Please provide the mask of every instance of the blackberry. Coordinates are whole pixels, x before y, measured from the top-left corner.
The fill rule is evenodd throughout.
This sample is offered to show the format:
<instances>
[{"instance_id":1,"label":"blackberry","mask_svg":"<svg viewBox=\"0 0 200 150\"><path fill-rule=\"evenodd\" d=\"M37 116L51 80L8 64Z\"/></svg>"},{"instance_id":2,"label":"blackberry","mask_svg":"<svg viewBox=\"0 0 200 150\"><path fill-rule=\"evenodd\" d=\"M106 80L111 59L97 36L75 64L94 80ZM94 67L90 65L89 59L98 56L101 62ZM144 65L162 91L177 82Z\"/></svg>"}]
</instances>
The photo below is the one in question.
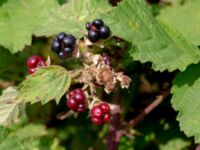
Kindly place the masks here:
<instances>
[{"instance_id":1,"label":"blackberry","mask_svg":"<svg viewBox=\"0 0 200 150\"><path fill-rule=\"evenodd\" d=\"M90 30L92 27L92 23L91 22L87 22L85 26L87 30Z\"/></svg>"},{"instance_id":2,"label":"blackberry","mask_svg":"<svg viewBox=\"0 0 200 150\"><path fill-rule=\"evenodd\" d=\"M92 42L97 42L100 38L100 33L99 32L94 30L90 30L88 33L88 39Z\"/></svg>"},{"instance_id":3,"label":"blackberry","mask_svg":"<svg viewBox=\"0 0 200 150\"><path fill-rule=\"evenodd\" d=\"M77 111L78 108L78 104L75 99L71 98L70 97L67 101L67 105L71 110L76 111Z\"/></svg>"},{"instance_id":4,"label":"blackberry","mask_svg":"<svg viewBox=\"0 0 200 150\"><path fill-rule=\"evenodd\" d=\"M65 47L63 50L65 54L71 54L73 50L73 48L71 47Z\"/></svg>"},{"instance_id":5,"label":"blackberry","mask_svg":"<svg viewBox=\"0 0 200 150\"><path fill-rule=\"evenodd\" d=\"M97 125L101 125L103 122L107 122L111 119L110 110L110 106L106 103L100 103L100 104L93 107L90 112L92 122Z\"/></svg>"},{"instance_id":6,"label":"blackberry","mask_svg":"<svg viewBox=\"0 0 200 150\"><path fill-rule=\"evenodd\" d=\"M105 24L104 23L101 19L95 19L94 21L93 19L92 25L93 25L98 29Z\"/></svg>"},{"instance_id":7,"label":"blackberry","mask_svg":"<svg viewBox=\"0 0 200 150\"><path fill-rule=\"evenodd\" d=\"M101 38L105 39L109 37L110 35L110 30L108 26L105 25L103 26L99 29L100 35L101 33Z\"/></svg>"},{"instance_id":8,"label":"blackberry","mask_svg":"<svg viewBox=\"0 0 200 150\"><path fill-rule=\"evenodd\" d=\"M61 44L56 40L54 40L51 46L52 51L58 53L61 49Z\"/></svg>"},{"instance_id":9,"label":"blackberry","mask_svg":"<svg viewBox=\"0 0 200 150\"><path fill-rule=\"evenodd\" d=\"M91 23L92 22L87 22L85 26L88 31L88 32L87 36L90 41L94 43L101 39L105 39L109 37L111 33L110 28L106 25L104 25L104 22L100 19L96 19Z\"/></svg>"},{"instance_id":10,"label":"blackberry","mask_svg":"<svg viewBox=\"0 0 200 150\"><path fill-rule=\"evenodd\" d=\"M72 53L75 48L76 43L76 39L73 35L64 33L65 32L60 32L54 39L51 45L51 48L53 52L55 52L60 59L64 59L70 56L71 56Z\"/></svg>"},{"instance_id":11,"label":"blackberry","mask_svg":"<svg viewBox=\"0 0 200 150\"><path fill-rule=\"evenodd\" d=\"M76 89L72 91L71 91L68 96L67 103L67 105L72 111L77 112L84 112L86 108L86 98L84 93L82 89Z\"/></svg>"},{"instance_id":12,"label":"blackberry","mask_svg":"<svg viewBox=\"0 0 200 150\"><path fill-rule=\"evenodd\" d=\"M63 38L63 42L64 46L71 46L75 45L76 41L76 38L72 35L68 35Z\"/></svg>"},{"instance_id":13,"label":"blackberry","mask_svg":"<svg viewBox=\"0 0 200 150\"><path fill-rule=\"evenodd\" d=\"M30 68L36 68L39 60L38 57L39 56L32 56L28 58L27 62L27 66Z\"/></svg>"},{"instance_id":14,"label":"blackberry","mask_svg":"<svg viewBox=\"0 0 200 150\"><path fill-rule=\"evenodd\" d=\"M96 106L92 108L91 113L92 117L94 118L101 119L103 114L103 110L100 108L102 107Z\"/></svg>"},{"instance_id":15,"label":"blackberry","mask_svg":"<svg viewBox=\"0 0 200 150\"><path fill-rule=\"evenodd\" d=\"M46 65L44 58L40 56L32 56L28 58L27 62L28 70L29 74L33 74L36 70L36 68L41 67L47 66Z\"/></svg>"},{"instance_id":16,"label":"blackberry","mask_svg":"<svg viewBox=\"0 0 200 150\"><path fill-rule=\"evenodd\" d=\"M111 119L111 115L109 114L105 114L102 120L103 122L107 122Z\"/></svg>"},{"instance_id":17,"label":"blackberry","mask_svg":"<svg viewBox=\"0 0 200 150\"><path fill-rule=\"evenodd\" d=\"M106 103L102 103L99 105L103 112L106 113L110 112L110 106Z\"/></svg>"},{"instance_id":18,"label":"blackberry","mask_svg":"<svg viewBox=\"0 0 200 150\"><path fill-rule=\"evenodd\" d=\"M68 36L67 35L66 33L62 32L61 32L57 35L57 39L60 41L62 41L64 37Z\"/></svg>"}]
</instances>

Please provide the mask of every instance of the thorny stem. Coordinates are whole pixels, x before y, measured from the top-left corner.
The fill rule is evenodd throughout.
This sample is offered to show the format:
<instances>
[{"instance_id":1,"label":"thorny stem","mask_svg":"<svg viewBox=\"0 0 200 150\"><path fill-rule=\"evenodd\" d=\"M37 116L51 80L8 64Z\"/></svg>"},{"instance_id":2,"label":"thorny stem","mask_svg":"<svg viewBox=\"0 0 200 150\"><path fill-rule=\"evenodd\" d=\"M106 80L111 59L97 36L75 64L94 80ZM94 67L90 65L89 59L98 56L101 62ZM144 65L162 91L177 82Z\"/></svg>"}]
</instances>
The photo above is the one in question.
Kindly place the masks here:
<instances>
[{"instance_id":1,"label":"thorny stem","mask_svg":"<svg viewBox=\"0 0 200 150\"><path fill-rule=\"evenodd\" d=\"M170 91L167 91L162 94L158 96L157 96L156 100L155 100L149 105L137 116L131 120L129 122L129 127L130 125L133 129L140 121L142 121L147 114L148 114L160 104L164 101L164 99L170 95Z\"/></svg>"},{"instance_id":2,"label":"thorny stem","mask_svg":"<svg viewBox=\"0 0 200 150\"><path fill-rule=\"evenodd\" d=\"M120 102L120 92L118 88L115 94L114 99L115 106L113 110L112 111L112 118L109 124L109 134L107 139L108 141L107 149L110 150L118 150L119 142L120 142L120 138L125 134L125 130L123 125L122 124L121 118L120 115L121 111ZM164 99L170 95L170 91L167 91L162 94L158 96L157 96L156 100L155 100L149 105L137 116L129 122L129 126L134 127L141 121L142 121L147 114L148 114L160 104L164 101ZM200 150L200 148L198 149L195 150Z\"/></svg>"},{"instance_id":3,"label":"thorny stem","mask_svg":"<svg viewBox=\"0 0 200 150\"><path fill-rule=\"evenodd\" d=\"M115 93L114 98L114 100L115 106L113 110L112 111L112 118L109 124L109 133L107 139L108 143L107 148L109 150L118 150L119 143L120 139L124 133L125 132L122 125L121 119L121 115L120 112L121 114L120 99L120 92L119 87Z\"/></svg>"}]
</instances>

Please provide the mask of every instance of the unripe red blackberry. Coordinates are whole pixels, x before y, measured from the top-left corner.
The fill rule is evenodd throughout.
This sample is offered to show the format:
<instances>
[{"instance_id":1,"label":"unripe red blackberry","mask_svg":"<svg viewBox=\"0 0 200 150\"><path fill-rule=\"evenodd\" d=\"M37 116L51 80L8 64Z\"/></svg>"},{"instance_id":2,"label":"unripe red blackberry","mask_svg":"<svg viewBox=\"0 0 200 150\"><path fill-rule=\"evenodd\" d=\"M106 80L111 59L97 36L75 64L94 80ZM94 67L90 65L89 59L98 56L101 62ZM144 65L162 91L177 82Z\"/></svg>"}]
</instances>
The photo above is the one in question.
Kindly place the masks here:
<instances>
[{"instance_id":1,"label":"unripe red blackberry","mask_svg":"<svg viewBox=\"0 0 200 150\"><path fill-rule=\"evenodd\" d=\"M102 111L101 107L98 106L100 105L93 107L91 111L91 114L92 118L96 118L101 119L103 115L103 109Z\"/></svg>"},{"instance_id":2,"label":"unripe red blackberry","mask_svg":"<svg viewBox=\"0 0 200 150\"><path fill-rule=\"evenodd\" d=\"M84 112L86 108L86 98L84 93L82 89L76 88L78 89L76 89L72 91L68 94L67 105L69 108L75 112Z\"/></svg>"},{"instance_id":3,"label":"unripe red blackberry","mask_svg":"<svg viewBox=\"0 0 200 150\"><path fill-rule=\"evenodd\" d=\"M41 67L47 66L46 65L46 63L43 57L34 55L30 57L27 59L27 65L29 74L33 74L36 70L36 68Z\"/></svg>"},{"instance_id":4,"label":"unripe red blackberry","mask_svg":"<svg viewBox=\"0 0 200 150\"><path fill-rule=\"evenodd\" d=\"M107 103L103 102L104 103L101 103L93 107L90 112L91 118L91 120L94 124L99 125L100 125L105 122L109 122L109 121L111 118L110 111L110 107Z\"/></svg>"}]
</instances>

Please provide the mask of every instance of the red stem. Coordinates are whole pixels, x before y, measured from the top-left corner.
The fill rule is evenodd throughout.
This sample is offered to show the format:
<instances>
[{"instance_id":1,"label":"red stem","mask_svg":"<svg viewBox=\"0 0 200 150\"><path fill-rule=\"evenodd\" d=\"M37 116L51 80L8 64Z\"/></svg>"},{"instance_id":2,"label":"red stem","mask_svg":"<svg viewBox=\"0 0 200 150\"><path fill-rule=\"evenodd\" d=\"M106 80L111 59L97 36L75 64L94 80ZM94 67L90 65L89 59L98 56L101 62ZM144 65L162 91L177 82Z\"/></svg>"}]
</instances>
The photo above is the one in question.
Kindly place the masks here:
<instances>
[{"instance_id":1,"label":"red stem","mask_svg":"<svg viewBox=\"0 0 200 150\"><path fill-rule=\"evenodd\" d=\"M118 146L119 146L120 139L123 135L125 131L124 132L124 127L122 125L121 119L121 115L120 98L120 93L119 89L118 89L115 94L114 99L115 106L113 110L112 111L112 116L111 120L109 124L109 133L107 138L108 142L107 147L108 150L118 150Z\"/></svg>"}]
</instances>

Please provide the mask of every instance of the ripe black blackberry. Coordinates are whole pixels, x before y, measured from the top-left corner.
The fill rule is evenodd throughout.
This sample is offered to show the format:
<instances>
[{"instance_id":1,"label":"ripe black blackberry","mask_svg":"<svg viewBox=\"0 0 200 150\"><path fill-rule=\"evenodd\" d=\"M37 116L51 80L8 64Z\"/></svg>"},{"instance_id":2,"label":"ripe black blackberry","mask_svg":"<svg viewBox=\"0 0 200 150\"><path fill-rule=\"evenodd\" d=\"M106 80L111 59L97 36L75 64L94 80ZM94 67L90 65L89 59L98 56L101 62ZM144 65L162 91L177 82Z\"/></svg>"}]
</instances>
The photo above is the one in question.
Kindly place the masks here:
<instances>
[{"instance_id":1,"label":"ripe black blackberry","mask_svg":"<svg viewBox=\"0 0 200 150\"><path fill-rule=\"evenodd\" d=\"M73 35L64 33L65 32L60 32L54 39L51 45L51 48L53 52L55 52L60 59L64 59L70 56L71 56L72 53L75 48L76 43L76 39Z\"/></svg>"},{"instance_id":2,"label":"ripe black blackberry","mask_svg":"<svg viewBox=\"0 0 200 150\"><path fill-rule=\"evenodd\" d=\"M88 39L92 42L98 42L96 41L100 40L100 35L99 31L91 30L88 32Z\"/></svg>"},{"instance_id":3,"label":"ripe black blackberry","mask_svg":"<svg viewBox=\"0 0 200 150\"><path fill-rule=\"evenodd\" d=\"M100 19L96 19L94 20L93 20L92 24L98 29L104 25L104 22Z\"/></svg>"},{"instance_id":4,"label":"ripe black blackberry","mask_svg":"<svg viewBox=\"0 0 200 150\"><path fill-rule=\"evenodd\" d=\"M99 31L102 39L105 39L109 37L110 35L110 30L108 26L104 25L105 26L100 27Z\"/></svg>"},{"instance_id":5,"label":"ripe black blackberry","mask_svg":"<svg viewBox=\"0 0 200 150\"><path fill-rule=\"evenodd\" d=\"M110 28L106 25L104 23L101 19L96 19L91 22L87 22L85 26L88 31L88 32L87 36L90 41L94 43L100 40L101 39L105 39L109 37L111 33Z\"/></svg>"}]
</instances>

